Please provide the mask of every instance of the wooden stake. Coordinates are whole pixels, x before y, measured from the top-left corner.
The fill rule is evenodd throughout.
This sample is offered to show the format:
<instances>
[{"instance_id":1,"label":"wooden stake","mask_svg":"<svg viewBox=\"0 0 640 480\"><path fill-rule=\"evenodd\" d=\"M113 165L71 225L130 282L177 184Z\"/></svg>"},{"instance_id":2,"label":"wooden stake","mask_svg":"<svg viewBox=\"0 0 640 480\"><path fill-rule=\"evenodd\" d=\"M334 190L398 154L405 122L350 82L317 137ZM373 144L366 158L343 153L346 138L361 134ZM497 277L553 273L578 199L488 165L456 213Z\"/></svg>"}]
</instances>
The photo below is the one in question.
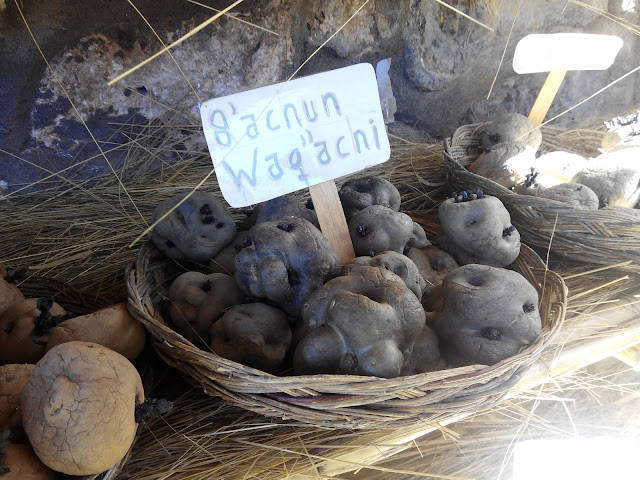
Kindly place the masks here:
<instances>
[{"instance_id":1,"label":"wooden stake","mask_svg":"<svg viewBox=\"0 0 640 480\"><path fill-rule=\"evenodd\" d=\"M355 254L349 233L347 224L342 207L335 182L331 180L309 187L314 206L322 232L338 255L342 265L355 258Z\"/></svg>"},{"instance_id":2,"label":"wooden stake","mask_svg":"<svg viewBox=\"0 0 640 480\"><path fill-rule=\"evenodd\" d=\"M548 75L546 80L541 89L528 116L528 118L538 126L542 124L547 113L561 85L566 74L566 71L551 71Z\"/></svg>"}]
</instances>

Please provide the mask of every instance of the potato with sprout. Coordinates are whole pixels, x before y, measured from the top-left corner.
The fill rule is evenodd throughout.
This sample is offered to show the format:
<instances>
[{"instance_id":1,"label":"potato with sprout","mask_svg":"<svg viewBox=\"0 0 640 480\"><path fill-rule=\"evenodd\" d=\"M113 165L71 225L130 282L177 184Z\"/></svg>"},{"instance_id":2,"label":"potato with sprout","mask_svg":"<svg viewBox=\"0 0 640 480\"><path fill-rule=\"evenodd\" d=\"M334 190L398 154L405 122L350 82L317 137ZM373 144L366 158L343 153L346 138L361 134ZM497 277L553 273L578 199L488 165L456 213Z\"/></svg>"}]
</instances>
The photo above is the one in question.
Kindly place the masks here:
<instances>
[{"instance_id":1,"label":"potato with sprout","mask_svg":"<svg viewBox=\"0 0 640 480\"><path fill-rule=\"evenodd\" d=\"M476 194L465 192L459 195L455 192L453 198L448 199L440 205L438 212L441 226L438 242L440 248L454 257L458 264L480 263L497 267L504 267L510 264L518 257L520 250L520 237L519 233L512 224L509 213L502 203L497 197L487 196L480 189Z\"/></svg>"},{"instance_id":2,"label":"potato with sprout","mask_svg":"<svg viewBox=\"0 0 640 480\"><path fill-rule=\"evenodd\" d=\"M35 363L44 355L48 338L48 333L51 328L67 318L67 313L65 309L50 298L43 297L41 298L29 298L15 304L2 314L0 318L0 363Z\"/></svg>"}]
</instances>

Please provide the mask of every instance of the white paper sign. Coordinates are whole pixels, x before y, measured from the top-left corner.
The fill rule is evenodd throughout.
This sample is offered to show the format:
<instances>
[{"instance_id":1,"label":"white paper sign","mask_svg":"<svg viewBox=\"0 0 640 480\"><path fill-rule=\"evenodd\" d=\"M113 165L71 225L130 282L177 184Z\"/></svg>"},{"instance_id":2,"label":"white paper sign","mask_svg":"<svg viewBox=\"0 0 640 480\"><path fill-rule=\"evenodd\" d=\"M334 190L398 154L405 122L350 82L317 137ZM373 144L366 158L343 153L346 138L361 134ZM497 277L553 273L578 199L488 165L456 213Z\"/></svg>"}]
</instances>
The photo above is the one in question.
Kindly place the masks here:
<instances>
[{"instance_id":1,"label":"white paper sign","mask_svg":"<svg viewBox=\"0 0 640 480\"><path fill-rule=\"evenodd\" d=\"M227 96L209 100L202 105L201 114L204 130L220 188L227 202L234 208L251 205L385 162L390 158L390 147L384 124L374 69L370 64L364 63Z\"/></svg>"}]
</instances>

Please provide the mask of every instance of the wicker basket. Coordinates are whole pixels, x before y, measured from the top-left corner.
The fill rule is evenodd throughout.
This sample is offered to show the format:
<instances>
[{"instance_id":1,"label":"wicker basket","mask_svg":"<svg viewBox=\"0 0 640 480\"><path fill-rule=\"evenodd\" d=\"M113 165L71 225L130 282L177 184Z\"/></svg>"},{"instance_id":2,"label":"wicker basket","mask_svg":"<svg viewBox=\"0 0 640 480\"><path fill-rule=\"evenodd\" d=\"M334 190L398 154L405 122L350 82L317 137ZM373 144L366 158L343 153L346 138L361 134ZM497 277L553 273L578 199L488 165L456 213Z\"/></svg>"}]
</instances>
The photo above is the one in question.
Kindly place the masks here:
<instances>
[{"instance_id":1,"label":"wicker basket","mask_svg":"<svg viewBox=\"0 0 640 480\"><path fill-rule=\"evenodd\" d=\"M510 213L512 222L520 233L523 243L546 251L549 247L553 253L577 261L609 266L616 265L628 271L640 273L640 220L630 208L628 212L621 210L586 210L576 209L558 201L526 195L519 195L484 177L471 173L465 169L481 154L483 124L472 124L463 126L456 130L453 137L445 141L444 155L449 171L449 179L452 189L459 191L480 188L486 193L500 198Z\"/></svg>"},{"instance_id":2,"label":"wicker basket","mask_svg":"<svg viewBox=\"0 0 640 480\"><path fill-rule=\"evenodd\" d=\"M232 404L266 416L297 420L308 424L350 428L396 428L422 420L441 421L462 413L472 413L491 407L501 400L538 357L560 327L564 319L567 297L566 287L560 276L546 269L544 264L532 250L525 246L512 267L527 278L540 292L540 309L544 326L540 338L521 353L492 366L470 366L404 377L385 379L362 376L336 375L275 376L223 358L209 351L199 349L167 325L163 300L172 281L185 270L159 252L149 241L141 247L136 261L125 273L130 311L150 332L156 349L164 361L184 374L186 378L209 394L219 396Z\"/></svg>"}]
</instances>

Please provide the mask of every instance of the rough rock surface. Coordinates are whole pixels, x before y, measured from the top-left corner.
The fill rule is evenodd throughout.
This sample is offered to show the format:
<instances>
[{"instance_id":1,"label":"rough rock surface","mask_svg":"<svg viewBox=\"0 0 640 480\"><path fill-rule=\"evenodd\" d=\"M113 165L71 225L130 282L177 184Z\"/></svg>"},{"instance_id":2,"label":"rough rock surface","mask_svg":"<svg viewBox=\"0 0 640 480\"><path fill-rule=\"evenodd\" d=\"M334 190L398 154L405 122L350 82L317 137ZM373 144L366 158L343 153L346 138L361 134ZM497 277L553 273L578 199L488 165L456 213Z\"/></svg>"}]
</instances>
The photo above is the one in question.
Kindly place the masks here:
<instances>
[{"instance_id":1,"label":"rough rock surface","mask_svg":"<svg viewBox=\"0 0 640 480\"><path fill-rule=\"evenodd\" d=\"M241 4L230 17L223 17L171 50L173 57L165 53L111 87L106 82L156 52L214 14L208 9L186 2L140 0L134 3L154 28L153 32L128 3L116 8L109 2L63 3L47 0L22 4L23 13L51 68L47 68L20 16L15 2L5 2L0 14L0 61L3 65L0 88L0 180L9 183L9 191L50 173L67 167L73 158L87 160L80 173L91 176L110 170L81 121L86 123L96 140L122 143L127 139L115 124L124 122L144 124L170 108L184 113L184 122L199 123L198 103L207 99L284 80L320 46L328 42L298 73L305 75L362 62L376 63L383 58L392 58L390 76L398 108L395 121L414 126L433 138L448 136L462 123L482 121L504 112L528 113L546 74L516 75L510 66L517 40L528 34L573 31L616 34L626 41L613 66L608 71L569 72L549 114L561 112L640 64L639 38L605 18L576 4L543 0L521 4L501 69L500 60L519 0L453 0L451 5L493 29L489 31L432 0L370 0L340 32L330 38L365 2L356 0L310 0L304 1L258 0ZM640 101L637 76L631 76L562 118L562 122L574 125L588 124L622 114ZM624 11L622 0L593 0L591 6L607 10L635 24L640 23L639 9ZM124 156L123 151L107 152L108 160L117 166ZM279 34L279 36L241 22L250 21ZM223 9L229 4L216 0L210 6ZM488 101L487 94L498 69L498 77ZM18 158L38 164L30 166Z\"/></svg>"}]
</instances>

